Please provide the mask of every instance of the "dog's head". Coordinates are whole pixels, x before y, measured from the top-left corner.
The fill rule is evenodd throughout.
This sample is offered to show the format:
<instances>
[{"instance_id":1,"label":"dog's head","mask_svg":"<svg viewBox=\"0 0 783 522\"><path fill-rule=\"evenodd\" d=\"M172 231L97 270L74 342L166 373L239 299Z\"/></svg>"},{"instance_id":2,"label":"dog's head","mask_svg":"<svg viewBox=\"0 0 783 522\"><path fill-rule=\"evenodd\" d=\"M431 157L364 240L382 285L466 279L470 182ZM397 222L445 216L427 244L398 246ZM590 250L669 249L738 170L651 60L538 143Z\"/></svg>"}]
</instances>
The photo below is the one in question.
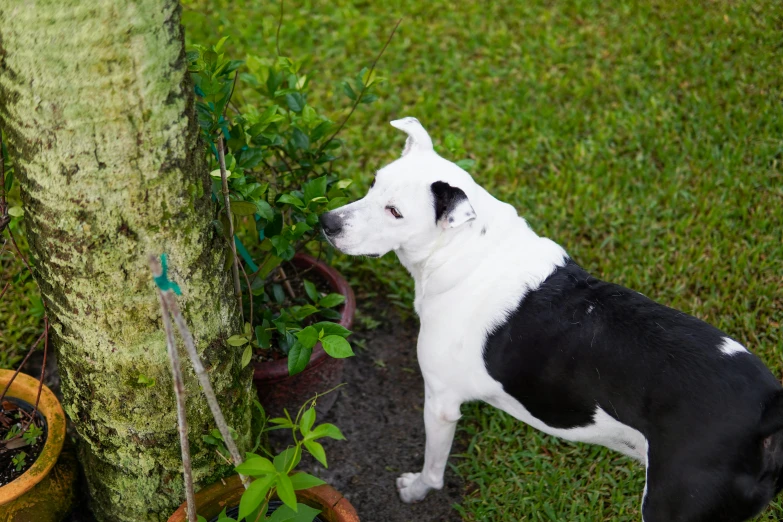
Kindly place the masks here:
<instances>
[{"instance_id":1,"label":"dog's head","mask_svg":"<svg viewBox=\"0 0 783 522\"><path fill-rule=\"evenodd\" d=\"M458 229L477 217L471 199L478 188L469 174L453 163L442 158L434 151L432 141L417 119L410 117L392 121L391 125L409 134L401 157L378 171L370 189L364 198L326 213L319 218L326 238L341 252L353 255L382 256L390 251L426 249L445 231Z\"/></svg>"}]
</instances>

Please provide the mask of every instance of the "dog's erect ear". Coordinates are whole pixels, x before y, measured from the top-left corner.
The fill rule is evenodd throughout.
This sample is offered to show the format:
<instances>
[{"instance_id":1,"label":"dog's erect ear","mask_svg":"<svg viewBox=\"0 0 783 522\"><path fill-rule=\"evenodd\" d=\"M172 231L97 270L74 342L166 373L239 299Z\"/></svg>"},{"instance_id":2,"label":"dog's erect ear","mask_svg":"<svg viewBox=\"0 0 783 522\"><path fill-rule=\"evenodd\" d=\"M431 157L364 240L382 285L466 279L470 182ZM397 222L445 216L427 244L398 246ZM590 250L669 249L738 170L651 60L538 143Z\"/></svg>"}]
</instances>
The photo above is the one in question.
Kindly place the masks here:
<instances>
[{"instance_id":1,"label":"dog's erect ear","mask_svg":"<svg viewBox=\"0 0 783 522\"><path fill-rule=\"evenodd\" d=\"M431 139L427 132L416 118L411 117L407 117L397 120L391 121L390 124L394 127L400 129L408 134L404 149L401 156L405 156L414 150L425 151L433 151L433 144Z\"/></svg>"},{"instance_id":2,"label":"dog's erect ear","mask_svg":"<svg viewBox=\"0 0 783 522\"><path fill-rule=\"evenodd\" d=\"M431 190L434 198L435 222L444 229L455 228L467 222L476 218L476 214L465 193L459 188L450 186L449 184L441 181L437 181L431 185Z\"/></svg>"}]
</instances>

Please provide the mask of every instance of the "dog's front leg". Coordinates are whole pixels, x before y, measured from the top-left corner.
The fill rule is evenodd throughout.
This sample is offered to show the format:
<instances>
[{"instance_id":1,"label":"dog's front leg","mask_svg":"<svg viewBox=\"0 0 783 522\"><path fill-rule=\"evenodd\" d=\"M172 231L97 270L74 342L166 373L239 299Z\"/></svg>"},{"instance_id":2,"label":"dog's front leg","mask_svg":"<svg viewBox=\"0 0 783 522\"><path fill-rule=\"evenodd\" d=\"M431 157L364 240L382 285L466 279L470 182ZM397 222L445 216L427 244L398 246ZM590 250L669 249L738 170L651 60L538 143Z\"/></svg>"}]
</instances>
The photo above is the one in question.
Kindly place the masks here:
<instances>
[{"instance_id":1,"label":"dog's front leg","mask_svg":"<svg viewBox=\"0 0 783 522\"><path fill-rule=\"evenodd\" d=\"M426 436L425 456L424 467L420 473L406 473L397 478L397 487L401 499L408 504L422 500L431 489L442 489L444 472L455 432L457 422L460 417L460 405L458 401L448 400L444 397L433 396L428 393L425 399L424 417Z\"/></svg>"}]
</instances>

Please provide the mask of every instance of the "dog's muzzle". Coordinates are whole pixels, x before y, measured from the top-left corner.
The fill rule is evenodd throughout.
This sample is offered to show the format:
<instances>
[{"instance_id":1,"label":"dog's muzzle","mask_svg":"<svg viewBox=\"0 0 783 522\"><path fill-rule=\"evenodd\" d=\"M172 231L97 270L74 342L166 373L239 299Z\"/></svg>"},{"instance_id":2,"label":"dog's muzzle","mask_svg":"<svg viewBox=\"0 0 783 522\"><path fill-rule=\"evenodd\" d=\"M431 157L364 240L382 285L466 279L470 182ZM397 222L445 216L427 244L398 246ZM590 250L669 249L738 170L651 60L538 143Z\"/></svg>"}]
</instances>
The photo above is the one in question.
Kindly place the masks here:
<instances>
[{"instance_id":1,"label":"dog's muzzle","mask_svg":"<svg viewBox=\"0 0 783 522\"><path fill-rule=\"evenodd\" d=\"M328 212L321 215L319 219L322 229L327 236L333 237L339 234L342 230L343 226L343 222L341 218L332 212Z\"/></svg>"}]
</instances>

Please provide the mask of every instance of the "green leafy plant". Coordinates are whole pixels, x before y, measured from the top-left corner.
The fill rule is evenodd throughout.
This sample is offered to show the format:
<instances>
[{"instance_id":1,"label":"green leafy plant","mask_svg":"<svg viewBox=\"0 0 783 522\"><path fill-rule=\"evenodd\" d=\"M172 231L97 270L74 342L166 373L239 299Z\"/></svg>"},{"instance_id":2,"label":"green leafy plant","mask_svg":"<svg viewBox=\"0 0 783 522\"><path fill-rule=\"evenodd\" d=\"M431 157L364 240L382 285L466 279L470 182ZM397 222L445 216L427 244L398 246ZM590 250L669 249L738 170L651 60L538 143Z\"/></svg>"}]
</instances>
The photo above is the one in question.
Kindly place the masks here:
<instances>
[{"instance_id":1,"label":"green leafy plant","mask_svg":"<svg viewBox=\"0 0 783 522\"><path fill-rule=\"evenodd\" d=\"M303 370L309 361L313 346L320 341L331 357L347 357L354 354L346 337L351 333L332 322L340 319L340 313L334 309L345 301L341 294L319 292L315 284L301 277L296 280L305 290L295 291L283 265L306 246L327 248L317 227L319 214L344 205L348 200L347 189L352 181L342 177L335 168L345 146L337 136L348 118L338 125L311 104L308 89L313 75L304 71L305 61L280 56L272 60L250 55L245 61L229 59L223 49L226 36L212 47L194 46L186 54L197 97L196 108L202 135L207 144L212 180L212 196L219 206L214 222L216 230L235 246L244 263L244 284L239 283L250 315L242 332L232 336L228 343L243 348L242 364L249 364L254 355L262 356L275 349L288 358L289 373L293 375ZM375 64L342 83L342 89L351 104L350 116L359 104L370 104L378 98L375 89L384 79L376 76ZM193 197L204 195L201 186L189 188ZM239 91L241 111L231 97ZM231 212L226 212L226 195Z\"/></svg>"},{"instance_id":2,"label":"green leafy plant","mask_svg":"<svg viewBox=\"0 0 783 522\"><path fill-rule=\"evenodd\" d=\"M27 429L22 436L23 440L29 445L33 445L37 442L39 437L43 435L43 430L38 426L32 423Z\"/></svg>"},{"instance_id":3,"label":"green leafy plant","mask_svg":"<svg viewBox=\"0 0 783 522\"><path fill-rule=\"evenodd\" d=\"M26 463L26 459L27 455L26 452L22 451L15 455L12 459L12 463L14 466L16 471L21 471L24 467Z\"/></svg>"},{"instance_id":4,"label":"green leafy plant","mask_svg":"<svg viewBox=\"0 0 783 522\"><path fill-rule=\"evenodd\" d=\"M304 451L308 452L326 468L327 462L324 448L317 440L325 438L341 440L345 438L339 429L334 424L326 423L315 426L316 413L313 401L309 401L299 409L296 417L292 419L286 410L285 417L269 419L271 426L261 431L290 429L295 443L277 455L266 457L253 453L247 453L245 461L235 468L237 472L253 479L240 499L238 520L226 515L225 508L217 521L227 521L244 520L248 522L311 522L320 511L297 501L296 491L324 484L322 480L310 474L295 471ZM277 497L284 503L268 517L266 515L270 500ZM209 436L214 438L214 443L219 446L222 439L213 432ZM202 516L199 521L205 520Z\"/></svg>"}]
</instances>

